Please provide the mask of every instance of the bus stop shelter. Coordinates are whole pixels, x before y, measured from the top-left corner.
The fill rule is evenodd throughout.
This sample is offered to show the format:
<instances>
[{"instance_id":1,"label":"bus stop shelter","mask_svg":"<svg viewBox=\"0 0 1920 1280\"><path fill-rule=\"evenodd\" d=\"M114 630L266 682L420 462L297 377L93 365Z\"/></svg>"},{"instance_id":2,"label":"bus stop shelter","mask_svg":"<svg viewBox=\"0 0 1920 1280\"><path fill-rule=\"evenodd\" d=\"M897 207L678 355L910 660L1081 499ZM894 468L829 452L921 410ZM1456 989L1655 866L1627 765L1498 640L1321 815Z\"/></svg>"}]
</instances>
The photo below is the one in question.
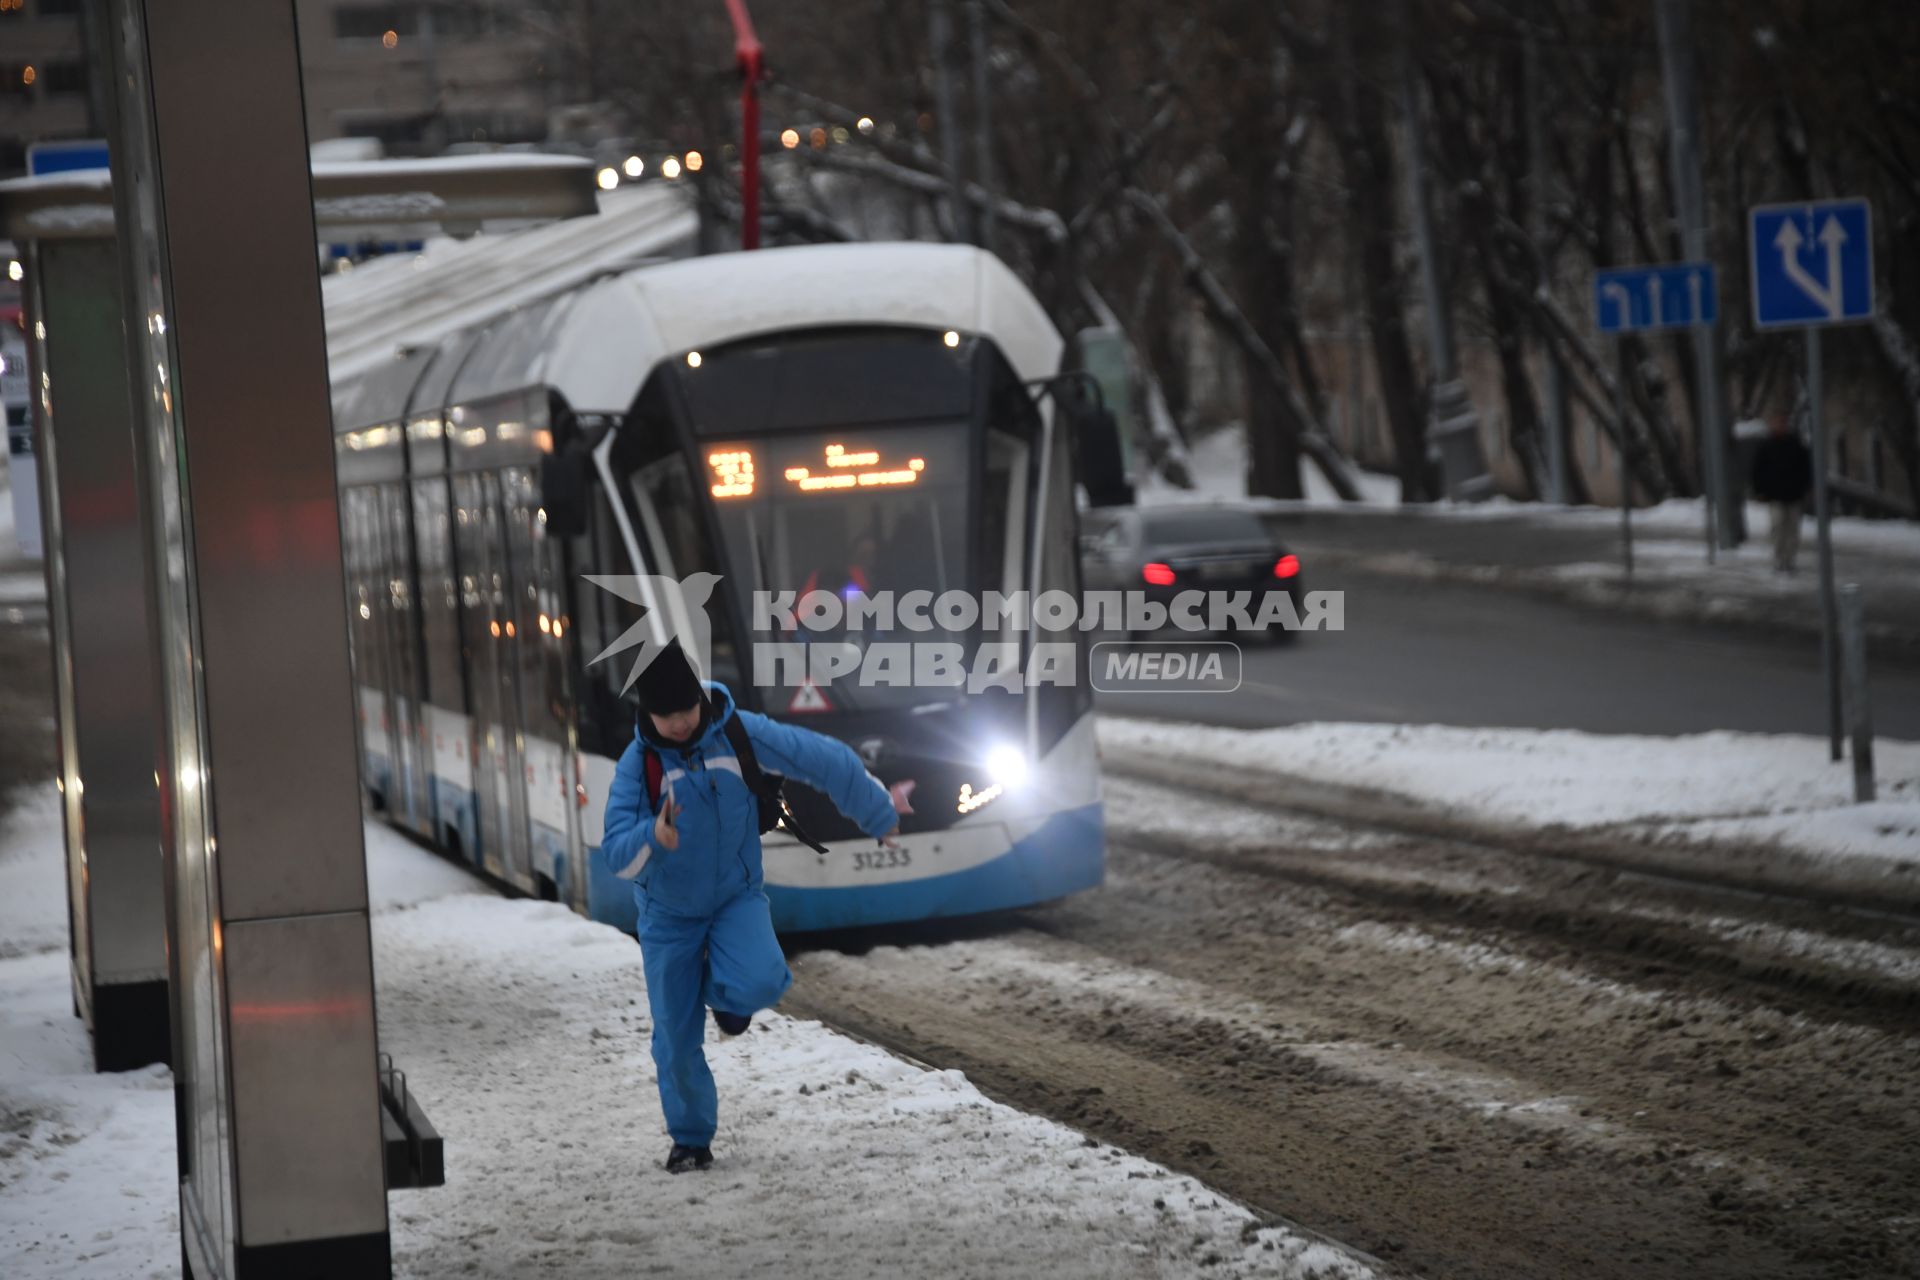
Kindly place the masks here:
<instances>
[{"instance_id":1,"label":"bus stop shelter","mask_svg":"<svg viewBox=\"0 0 1920 1280\"><path fill-rule=\"evenodd\" d=\"M184 1273L200 1278L390 1275L385 1189L435 1179L420 1138L425 1119L391 1103L377 1058L369 930L318 261L328 239L404 238L593 212L591 167L577 160L531 157L309 167L291 2L104 0L90 53L107 98L112 170L0 183L0 234L23 250L32 412L39 457L67 851L75 1001L103 1071L166 1060L174 1071Z\"/></svg>"}]
</instances>

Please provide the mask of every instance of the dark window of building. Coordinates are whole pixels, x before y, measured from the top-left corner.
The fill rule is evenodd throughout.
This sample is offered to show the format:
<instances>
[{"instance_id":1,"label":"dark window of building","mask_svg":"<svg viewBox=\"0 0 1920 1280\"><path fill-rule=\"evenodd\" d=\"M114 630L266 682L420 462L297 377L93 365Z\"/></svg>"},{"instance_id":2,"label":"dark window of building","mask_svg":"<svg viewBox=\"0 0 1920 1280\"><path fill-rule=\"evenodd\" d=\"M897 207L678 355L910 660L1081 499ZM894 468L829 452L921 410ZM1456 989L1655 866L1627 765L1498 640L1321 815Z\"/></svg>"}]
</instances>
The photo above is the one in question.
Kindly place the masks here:
<instances>
[{"instance_id":1,"label":"dark window of building","mask_svg":"<svg viewBox=\"0 0 1920 1280\"><path fill-rule=\"evenodd\" d=\"M39 73L37 67L24 63L0 63L0 95L10 96L31 102L34 97L34 87Z\"/></svg>"},{"instance_id":2,"label":"dark window of building","mask_svg":"<svg viewBox=\"0 0 1920 1280\"><path fill-rule=\"evenodd\" d=\"M77 16L80 8L79 0L38 0L36 8L41 17Z\"/></svg>"},{"instance_id":3,"label":"dark window of building","mask_svg":"<svg viewBox=\"0 0 1920 1280\"><path fill-rule=\"evenodd\" d=\"M43 78L40 83L47 94L85 95L88 87L88 73L86 63L78 61L48 62L42 70Z\"/></svg>"},{"instance_id":4,"label":"dark window of building","mask_svg":"<svg viewBox=\"0 0 1920 1280\"><path fill-rule=\"evenodd\" d=\"M433 33L437 36L455 39L476 38L492 34L495 24L493 10L483 5L437 3L430 6Z\"/></svg>"},{"instance_id":5,"label":"dark window of building","mask_svg":"<svg viewBox=\"0 0 1920 1280\"><path fill-rule=\"evenodd\" d=\"M333 15L335 35L340 39L381 39L389 30L404 38L416 34L419 28L420 9L414 6L390 5L360 5L337 8Z\"/></svg>"}]
</instances>

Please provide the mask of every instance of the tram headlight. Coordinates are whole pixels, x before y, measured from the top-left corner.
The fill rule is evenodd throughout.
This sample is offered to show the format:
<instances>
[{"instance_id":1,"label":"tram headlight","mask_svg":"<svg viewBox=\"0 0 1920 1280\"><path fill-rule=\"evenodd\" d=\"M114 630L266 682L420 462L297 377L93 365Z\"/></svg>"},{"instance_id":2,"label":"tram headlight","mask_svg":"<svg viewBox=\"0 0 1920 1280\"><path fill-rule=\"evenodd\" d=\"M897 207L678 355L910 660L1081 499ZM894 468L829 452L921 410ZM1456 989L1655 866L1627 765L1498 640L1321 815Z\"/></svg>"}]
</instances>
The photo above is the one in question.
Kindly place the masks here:
<instances>
[{"instance_id":1,"label":"tram headlight","mask_svg":"<svg viewBox=\"0 0 1920 1280\"><path fill-rule=\"evenodd\" d=\"M1017 789L1025 783L1029 775L1029 764L1024 752L1015 746L1002 745L989 750L983 762L989 776L995 784L1010 790Z\"/></svg>"}]
</instances>

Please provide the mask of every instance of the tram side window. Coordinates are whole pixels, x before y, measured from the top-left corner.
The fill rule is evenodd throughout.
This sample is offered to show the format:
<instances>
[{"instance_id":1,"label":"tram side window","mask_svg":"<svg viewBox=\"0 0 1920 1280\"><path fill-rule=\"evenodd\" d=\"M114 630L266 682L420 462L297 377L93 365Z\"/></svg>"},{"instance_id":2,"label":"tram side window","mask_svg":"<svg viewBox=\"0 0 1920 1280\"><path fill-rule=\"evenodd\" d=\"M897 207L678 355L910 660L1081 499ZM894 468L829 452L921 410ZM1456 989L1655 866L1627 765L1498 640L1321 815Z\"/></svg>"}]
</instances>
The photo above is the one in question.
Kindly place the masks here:
<instances>
[{"instance_id":1,"label":"tram side window","mask_svg":"<svg viewBox=\"0 0 1920 1280\"><path fill-rule=\"evenodd\" d=\"M1070 431L1066 422L1056 417L1050 434L1043 501L1035 526L1040 532L1035 593L1063 590L1078 601L1081 594ZM1040 750L1051 748L1091 706L1092 696L1088 675L1086 634L1076 627L1073 631L1036 633L1036 642L1075 645L1073 684L1042 684L1034 690L1039 699L1037 722Z\"/></svg>"},{"instance_id":2,"label":"tram side window","mask_svg":"<svg viewBox=\"0 0 1920 1280\"><path fill-rule=\"evenodd\" d=\"M628 487L643 572L684 579L695 572L724 573L724 567L709 535L704 495L698 490L669 405L663 375L650 378L616 437L611 461L613 472ZM716 590L705 609L711 626L712 679L722 681L739 697L743 692L739 655L724 597ZM617 691L630 661L610 659L605 665ZM638 620L641 611L635 608L629 622Z\"/></svg>"},{"instance_id":3,"label":"tram side window","mask_svg":"<svg viewBox=\"0 0 1920 1280\"><path fill-rule=\"evenodd\" d=\"M697 493L687 458L678 451L636 471L632 483L642 523L636 531L651 572L685 580L695 572L718 572L720 565L707 533L701 496ZM712 677L734 688L739 686L739 665L723 597L716 590L706 606L712 629Z\"/></svg>"},{"instance_id":4,"label":"tram side window","mask_svg":"<svg viewBox=\"0 0 1920 1280\"><path fill-rule=\"evenodd\" d=\"M507 611L516 624L519 643L512 648L518 660L521 723L527 735L557 746L566 743L571 701L559 644L553 638L553 627L560 614L554 585L553 548L540 513L538 488L529 469L512 466L500 472L515 607Z\"/></svg>"},{"instance_id":5,"label":"tram side window","mask_svg":"<svg viewBox=\"0 0 1920 1280\"><path fill-rule=\"evenodd\" d=\"M998 353L993 355L981 498L979 586L1010 592L1026 586L1023 554L1031 524L1032 444L1038 433L1039 421L1030 396Z\"/></svg>"},{"instance_id":6,"label":"tram side window","mask_svg":"<svg viewBox=\"0 0 1920 1280\"><path fill-rule=\"evenodd\" d=\"M626 674L617 656L586 666L642 615L639 607L580 579L583 574L625 575L635 572L625 556L607 493L596 483L592 488L592 507L588 534L570 543L569 588L574 605L572 650L577 656L579 729L581 750L617 757L632 737L632 712L623 709L617 691ZM571 549L581 549L581 557L572 556Z\"/></svg>"},{"instance_id":7,"label":"tram side window","mask_svg":"<svg viewBox=\"0 0 1920 1280\"><path fill-rule=\"evenodd\" d=\"M461 645L458 627L459 588L453 573L452 537L447 480L438 477L415 482L413 489L416 534L419 543L420 617L426 660L426 695L429 702L449 712L464 713L465 697L461 674Z\"/></svg>"}]
</instances>

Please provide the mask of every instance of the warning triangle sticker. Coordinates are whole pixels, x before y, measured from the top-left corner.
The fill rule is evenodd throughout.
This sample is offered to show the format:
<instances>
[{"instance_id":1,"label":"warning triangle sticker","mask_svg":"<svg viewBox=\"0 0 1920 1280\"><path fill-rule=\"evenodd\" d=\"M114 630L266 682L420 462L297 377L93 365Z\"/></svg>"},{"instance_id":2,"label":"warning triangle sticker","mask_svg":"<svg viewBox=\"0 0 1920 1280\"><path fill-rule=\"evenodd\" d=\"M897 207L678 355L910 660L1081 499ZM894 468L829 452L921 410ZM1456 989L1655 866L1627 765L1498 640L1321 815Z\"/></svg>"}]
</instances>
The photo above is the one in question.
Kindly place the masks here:
<instances>
[{"instance_id":1,"label":"warning triangle sticker","mask_svg":"<svg viewBox=\"0 0 1920 1280\"><path fill-rule=\"evenodd\" d=\"M821 689L809 678L805 678L794 694L787 709L789 713L826 711L831 709L831 705Z\"/></svg>"}]
</instances>

